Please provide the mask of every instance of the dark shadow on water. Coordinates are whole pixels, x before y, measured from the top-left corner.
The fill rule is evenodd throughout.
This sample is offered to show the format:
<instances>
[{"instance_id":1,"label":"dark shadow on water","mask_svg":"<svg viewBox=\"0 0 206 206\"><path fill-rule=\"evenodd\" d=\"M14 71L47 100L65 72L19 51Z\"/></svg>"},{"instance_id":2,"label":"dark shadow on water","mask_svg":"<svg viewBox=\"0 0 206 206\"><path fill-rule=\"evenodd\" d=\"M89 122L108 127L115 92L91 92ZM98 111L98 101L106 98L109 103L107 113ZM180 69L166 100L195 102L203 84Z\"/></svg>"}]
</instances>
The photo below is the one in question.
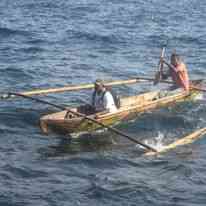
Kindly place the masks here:
<instances>
[{"instance_id":1,"label":"dark shadow on water","mask_svg":"<svg viewBox=\"0 0 206 206\"><path fill-rule=\"evenodd\" d=\"M72 155L84 152L90 152L99 151L105 148L110 146L112 141L112 138L105 138L104 134L99 137L94 137L94 135L87 133L89 134L83 134L81 135L77 138L71 138L73 137L69 135L62 137L56 145L51 145L46 148L40 148L39 151L40 154L45 157L51 157L69 155L69 154Z\"/></svg>"},{"instance_id":2,"label":"dark shadow on water","mask_svg":"<svg viewBox=\"0 0 206 206\"><path fill-rule=\"evenodd\" d=\"M104 131L100 133L88 133L80 135L78 138L74 139L69 136L60 139L58 143L53 145L50 145L44 148L39 148L38 153L40 154L40 158L44 158L43 159L47 158L69 156L73 156L84 153L98 153L118 151L123 151L125 152L130 149L135 150L133 149L142 151L141 150L141 149L135 147L135 144L126 140L126 141L120 137L111 133L107 131Z\"/></svg>"}]
</instances>

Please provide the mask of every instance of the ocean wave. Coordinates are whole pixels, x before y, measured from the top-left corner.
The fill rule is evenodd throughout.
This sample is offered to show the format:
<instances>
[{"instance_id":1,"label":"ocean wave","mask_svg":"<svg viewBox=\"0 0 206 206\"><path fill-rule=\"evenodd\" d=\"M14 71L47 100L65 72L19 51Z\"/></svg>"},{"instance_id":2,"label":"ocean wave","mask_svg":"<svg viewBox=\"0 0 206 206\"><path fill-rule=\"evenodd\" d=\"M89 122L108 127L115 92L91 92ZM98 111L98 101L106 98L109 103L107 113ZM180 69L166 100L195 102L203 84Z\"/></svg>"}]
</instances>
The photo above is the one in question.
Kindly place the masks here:
<instances>
[{"instance_id":1,"label":"ocean wave","mask_svg":"<svg viewBox=\"0 0 206 206\"><path fill-rule=\"evenodd\" d=\"M34 46L32 47L22 48L18 49L18 52L29 53L37 53L41 52L46 51L46 50L40 47Z\"/></svg>"},{"instance_id":2,"label":"ocean wave","mask_svg":"<svg viewBox=\"0 0 206 206\"><path fill-rule=\"evenodd\" d=\"M52 43L44 39L40 39L36 38L37 39L30 39L26 41L25 42L25 43L34 45L45 44L46 43L47 44Z\"/></svg>"},{"instance_id":3,"label":"ocean wave","mask_svg":"<svg viewBox=\"0 0 206 206\"><path fill-rule=\"evenodd\" d=\"M88 14L94 13L99 11L97 5L95 4L89 4L91 5L87 5L83 6L81 5L73 6L73 9L72 7L71 12L75 12L79 15L81 16L83 13L85 14L89 13Z\"/></svg>"},{"instance_id":4,"label":"ocean wave","mask_svg":"<svg viewBox=\"0 0 206 206\"><path fill-rule=\"evenodd\" d=\"M2 37L6 37L12 35L14 35L27 36L31 34L27 31L12 29L4 27L0 27L0 36Z\"/></svg>"},{"instance_id":5,"label":"ocean wave","mask_svg":"<svg viewBox=\"0 0 206 206\"><path fill-rule=\"evenodd\" d=\"M2 80L2 82L4 82L8 84L10 84L10 88L13 88L16 84L18 85L25 84L32 81L30 80L33 80L33 72L27 71L25 71L21 68L9 67L5 67L7 68L0 69L0 75L4 77ZM1 76L0 78L1 80Z\"/></svg>"},{"instance_id":6,"label":"ocean wave","mask_svg":"<svg viewBox=\"0 0 206 206\"><path fill-rule=\"evenodd\" d=\"M12 174L12 176L14 176L22 178L35 178L46 177L48 176L47 172L44 172L40 170L28 168L20 166L8 164L6 164L2 169L7 172Z\"/></svg>"},{"instance_id":7,"label":"ocean wave","mask_svg":"<svg viewBox=\"0 0 206 206\"><path fill-rule=\"evenodd\" d=\"M120 44L124 42L122 38L121 37L117 35L111 34L104 35L99 33L94 33L85 31L67 30L68 37L70 40L70 38L78 40L82 40L82 41L86 40L90 42L98 42L104 44Z\"/></svg>"},{"instance_id":8,"label":"ocean wave","mask_svg":"<svg viewBox=\"0 0 206 206\"><path fill-rule=\"evenodd\" d=\"M48 9L57 8L63 5L61 3L60 1L59 4L54 2L41 1L43 2L34 2L36 3L30 2L25 2L22 6L22 8L30 10L39 9L37 10L41 9L45 9L44 8Z\"/></svg>"},{"instance_id":9,"label":"ocean wave","mask_svg":"<svg viewBox=\"0 0 206 206\"><path fill-rule=\"evenodd\" d=\"M176 37L171 38L171 41L176 41L182 44L192 45L196 44L194 45L202 45L206 46L206 39L203 37L196 36L194 37L195 36L185 35L181 35Z\"/></svg>"}]
</instances>

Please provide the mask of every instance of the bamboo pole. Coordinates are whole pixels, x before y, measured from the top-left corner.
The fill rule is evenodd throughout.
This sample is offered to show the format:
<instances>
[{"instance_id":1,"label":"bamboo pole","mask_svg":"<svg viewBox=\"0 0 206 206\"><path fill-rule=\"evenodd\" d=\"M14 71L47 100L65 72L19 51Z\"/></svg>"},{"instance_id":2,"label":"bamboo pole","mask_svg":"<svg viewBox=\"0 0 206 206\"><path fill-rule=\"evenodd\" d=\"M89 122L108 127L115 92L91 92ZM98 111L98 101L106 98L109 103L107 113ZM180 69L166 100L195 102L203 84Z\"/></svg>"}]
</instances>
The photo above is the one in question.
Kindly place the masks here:
<instances>
[{"instance_id":1,"label":"bamboo pole","mask_svg":"<svg viewBox=\"0 0 206 206\"><path fill-rule=\"evenodd\" d=\"M158 70L155 74L155 78L153 82L154 85L158 84L163 78L162 79L163 69L163 65L164 67L163 63L165 51L165 47L163 47L161 51L160 59L158 65Z\"/></svg>"},{"instance_id":2,"label":"bamboo pole","mask_svg":"<svg viewBox=\"0 0 206 206\"><path fill-rule=\"evenodd\" d=\"M193 142L202 137L206 134L206 127L199 129L184 137L177 140L170 144L165 146L158 150L156 151L158 152L148 152L144 154L147 156L157 155L159 154L167 152L170 150L175 149L176 147L184 145L193 143Z\"/></svg>"},{"instance_id":3,"label":"bamboo pole","mask_svg":"<svg viewBox=\"0 0 206 206\"><path fill-rule=\"evenodd\" d=\"M163 64L163 60L165 52L165 47L163 47L162 50L159 63L159 69L158 67L160 74L160 80L162 80L163 67L164 65Z\"/></svg>"},{"instance_id":4,"label":"bamboo pole","mask_svg":"<svg viewBox=\"0 0 206 206\"><path fill-rule=\"evenodd\" d=\"M91 89L94 88L94 84L92 83L90 84L70 85L62 87L57 88L43 89L38 89L30 91L22 92L17 92L20 94L28 96L37 95L43 95L51 93L57 93L69 91L75 91L87 89ZM112 86L128 84L141 83L141 82L154 81L154 79L153 78L145 77L137 77L137 78L125 80L118 80L110 82L104 82L105 86ZM13 96L11 95L9 96L8 94L4 94L0 96L1 99L7 99ZM170 83L172 82L166 81L160 81L166 83Z\"/></svg>"}]
</instances>

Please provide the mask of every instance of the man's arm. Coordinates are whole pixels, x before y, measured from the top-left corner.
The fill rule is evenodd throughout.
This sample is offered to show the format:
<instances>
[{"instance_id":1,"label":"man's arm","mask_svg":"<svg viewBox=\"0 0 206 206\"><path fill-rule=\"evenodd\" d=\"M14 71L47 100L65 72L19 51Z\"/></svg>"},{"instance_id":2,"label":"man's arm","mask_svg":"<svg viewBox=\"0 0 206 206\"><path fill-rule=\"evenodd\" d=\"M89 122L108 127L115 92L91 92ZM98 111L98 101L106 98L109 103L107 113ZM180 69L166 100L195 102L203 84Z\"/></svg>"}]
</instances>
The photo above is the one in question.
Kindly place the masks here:
<instances>
[{"instance_id":1,"label":"man's arm","mask_svg":"<svg viewBox=\"0 0 206 206\"><path fill-rule=\"evenodd\" d=\"M164 60L163 59L163 63L164 63L171 69L177 73L178 73L178 69L174 66L173 65L168 63Z\"/></svg>"}]
</instances>

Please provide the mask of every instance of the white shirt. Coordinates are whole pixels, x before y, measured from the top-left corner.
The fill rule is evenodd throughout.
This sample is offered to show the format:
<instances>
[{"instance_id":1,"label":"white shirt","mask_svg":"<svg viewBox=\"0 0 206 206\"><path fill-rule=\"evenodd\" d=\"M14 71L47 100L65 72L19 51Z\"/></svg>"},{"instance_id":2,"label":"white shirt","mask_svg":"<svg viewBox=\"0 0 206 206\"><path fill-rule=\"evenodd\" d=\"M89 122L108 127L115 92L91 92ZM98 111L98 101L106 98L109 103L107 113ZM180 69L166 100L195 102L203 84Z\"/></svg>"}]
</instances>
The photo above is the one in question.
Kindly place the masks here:
<instances>
[{"instance_id":1,"label":"white shirt","mask_svg":"<svg viewBox=\"0 0 206 206\"><path fill-rule=\"evenodd\" d=\"M99 93L101 94L96 93L94 101L94 104L95 110L99 111L108 110L110 111L108 112L115 112L117 109L115 104L114 101L112 94L108 91L106 91L103 98L102 97L104 92Z\"/></svg>"}]
</instances>

